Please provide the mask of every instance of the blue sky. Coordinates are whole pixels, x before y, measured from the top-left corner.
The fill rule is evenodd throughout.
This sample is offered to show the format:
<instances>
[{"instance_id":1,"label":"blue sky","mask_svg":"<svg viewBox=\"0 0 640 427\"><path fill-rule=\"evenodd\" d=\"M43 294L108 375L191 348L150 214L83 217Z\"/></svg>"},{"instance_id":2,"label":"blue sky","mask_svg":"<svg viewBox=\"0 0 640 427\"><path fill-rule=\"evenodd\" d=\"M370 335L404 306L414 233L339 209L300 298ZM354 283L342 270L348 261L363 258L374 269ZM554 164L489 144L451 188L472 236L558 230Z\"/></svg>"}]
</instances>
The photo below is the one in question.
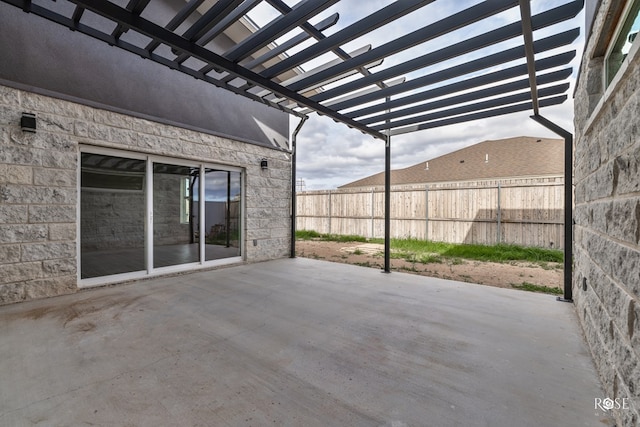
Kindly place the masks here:
<instances>
[{"instance_id":1,"label":"blue sky","mask_svg":"<svg viewBox=\"0 0 640 427\"><path fill-rule=\"evenodd\" d=\"M384 142L313 113L303 127L298 137L298 178L304 181L306 190L330 189L384 170ZM511 115L401 135L392 137L392 169L403 168L485 140L511 137L523 135L549 137L556 136L529 118L530 112ZM370 43L374 48L398 37L479 2L481 0L451 1L438 0L413 13L342 46L348 52ZM371 69L373 73L409 59L519 20L518 7L508 11L474 25L451 33L445 37L436 39L387 58L382 65ZM343 0L309 21L315 23L336 12L340 14L339 23L324 32L329 35L391 3L391 0L362 1L358 0ZM570 99L561 105L542 109L541 114L566 129L573 131L572 87L569 92ZM558 25L534 33L534 39L583 25L584 18L582 13L568 24ZM465 62L490 53L521 44L523 39L519 38L498 45L490 50L482 50L458 59L456 63ZM570 0L532 0L531 5L533 14L566 3ZM265 8L254 10L250 16L260 25L277 15L275 11ZM303 65L304 69L308 70L334 58L330 53ZM579 51L573 63L575 77L579 63L584 35L582 34L573 47ZM422 71L406 74L408 80L425 73L432 73L447 64L440 64ZM292 117L292 129L297 125L298 119ZM292 0L286 2L292 6L297 2ZM282 37L279 41L285 41L290 35Z\"/></svg>"}]
</instances>

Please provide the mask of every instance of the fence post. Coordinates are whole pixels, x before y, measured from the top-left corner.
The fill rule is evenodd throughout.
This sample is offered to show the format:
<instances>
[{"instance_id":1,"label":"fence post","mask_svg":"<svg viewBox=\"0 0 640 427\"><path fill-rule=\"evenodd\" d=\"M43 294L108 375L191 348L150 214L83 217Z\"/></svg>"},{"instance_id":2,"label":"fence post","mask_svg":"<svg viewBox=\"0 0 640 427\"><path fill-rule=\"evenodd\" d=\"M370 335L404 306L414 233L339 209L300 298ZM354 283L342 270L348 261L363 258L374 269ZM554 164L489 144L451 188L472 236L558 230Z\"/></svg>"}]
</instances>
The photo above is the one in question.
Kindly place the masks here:
<instances>
[{"instance_id":1,"label":"fence post","mask_svg":"<svg viewBox=\"0 0 640 427\"><path fill-rule=\"evenodd\" d=\"M425 188L425 240L429 240L429 228L428 230L429 224L429 211L428 213L429 207L429 199L428 194L429 196L429 190L427 185Z\"/></svg>"},{"instance_id":2,"label":"fence post","mask_svg":"<svg viewBox=\"0 0 640 427\"><path fill-rule=\"evenodd\" d=\"M374 238L375 228L375 197L374 188L371 188L371 221L370 238Z\"/></svg>"},{"instance_id":3,"label":"fence post","mask_svg":"<svg viewBox=\"0 0 640 427\"><path fill-rule=\"evenodd\" d=\"M501 244L501 184L502 183L498 182L497 193L498 191L497 204L497 244Z\"/></svg>"},{"instance_id":4,"label":"fence post","mask_svg":"<svg viewBox=\"0 0 640 427\"><path fill-rule=\"evenodd\" d=\"M331 234L332 226L331 221L332 223L332 205L331 190L329 190L328 193L328 234Z\"/></svg>"}]
</instances>

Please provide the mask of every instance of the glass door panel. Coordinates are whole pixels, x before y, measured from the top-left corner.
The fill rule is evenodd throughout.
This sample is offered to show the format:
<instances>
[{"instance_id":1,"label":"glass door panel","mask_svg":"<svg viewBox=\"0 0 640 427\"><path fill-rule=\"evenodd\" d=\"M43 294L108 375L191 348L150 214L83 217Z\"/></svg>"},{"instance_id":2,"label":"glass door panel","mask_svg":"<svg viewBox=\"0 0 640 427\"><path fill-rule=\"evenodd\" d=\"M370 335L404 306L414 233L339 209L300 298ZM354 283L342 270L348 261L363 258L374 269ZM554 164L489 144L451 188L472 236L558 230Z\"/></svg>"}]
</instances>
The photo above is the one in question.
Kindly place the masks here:
<instances>
[{"instance_id":1,"label":"glass door panel","mask_svg":"<svg viewBox=\"0 0 640 427\"><path fill-rule=\"evenodd\" d=\"M81 278L90 278L145 270L145 227L146 207L145 184L146 162L142 160L88 153L81 153L80 232Z\"/></svg>"},{"instance_id":2,"label":"glass door panel","mask_svg":"<svg viewBox=\"0 0 640 427\"><path fill-rule=\"evenodd\" d=\"M153 163L153 260L154 268L183 264L199 262L199 210L197 201L200 183L199 167L182 166L162 163Z\"/></svg>"},{"instance_id":3,"label":"glass door panel","mask_svg":"<svg viewBox=\"0 0 640 427\"><path fill-rule=\"evenodd\" d=\"M240 202L241 196L240 173L236 172L211 169L205 169L205 261L240 256Z\"/></svg>"}]
</instances>

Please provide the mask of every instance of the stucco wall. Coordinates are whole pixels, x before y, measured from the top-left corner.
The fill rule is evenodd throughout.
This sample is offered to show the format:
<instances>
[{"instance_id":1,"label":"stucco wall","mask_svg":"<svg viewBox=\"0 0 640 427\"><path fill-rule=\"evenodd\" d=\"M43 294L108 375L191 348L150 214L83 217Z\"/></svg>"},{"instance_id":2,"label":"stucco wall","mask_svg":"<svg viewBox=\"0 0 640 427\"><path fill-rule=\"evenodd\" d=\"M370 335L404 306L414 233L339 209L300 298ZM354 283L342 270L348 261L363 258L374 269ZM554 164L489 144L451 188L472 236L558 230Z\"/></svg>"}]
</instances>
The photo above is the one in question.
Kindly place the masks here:
<instances>
[{"instance_id":1,"label":"stucco wall","mask_svg":"<svg viewBox=\"0 0 640 427\"><path fill-rule=\"evenodd\" d=\"M114 111L234 138L269 147L279 146L287 139L288 117L283 112L257 102L251 102L233 93L138 56L30 13L24 12L19 8L0 1L0 79L10 82L9 86L30 90L44 94L63 94L86 105L105 106ZM168 21L185 4L185 0L156 0L149 9L162 13L159 19ZM68 8L67 2L47 2L51 7ZM222 35L216 38L222 49L230 42ZM263 127L272 129L277 138L262 131ZM195 14L187 22L192 23L199 17ZM85 13L83 17L91 22L91 14Z\"/></svg>"},{"instance_id":2,"label":"stucco wall","mask_svg":"<svg viewBox=\"0 0 640 427\"><path fill-rule=\"evenodd\" d=\"M607 22L607 15L611 16L625 3L618 1L603 1L595 17L593 31L586 45L575 100L575 122L576 132L575 155L575 221L574 296L577 312L608 397L612 399L627 399L628 409L613 409L614 416L620 426L636 426L640 419L640 134L640 55L631 53L627 59L628 63L611 86L604 88L603 77L603 57L608 35L615 23Z\"/></svg>"},{"instance_id":3,"label":"stucco wall","mask_svg":"<svg viewBox=\"0 0 640 427\"><path fill-rule=\"evenodd\" d=\"M245 175L245 210L244 215L245 259L250 262L288 256L290 240L290 155L286 152L153 122L11 88L0 85L0 304L73 292L77 289L77 243L79 190L77 183L80 144L104 147L233 166L243 168ZM37 114L38 130L35 134L22 132L19 125L22 111ZM262 170L259 163L262 158L268 158L269 170Z\"/></svg>"}]
</instances>

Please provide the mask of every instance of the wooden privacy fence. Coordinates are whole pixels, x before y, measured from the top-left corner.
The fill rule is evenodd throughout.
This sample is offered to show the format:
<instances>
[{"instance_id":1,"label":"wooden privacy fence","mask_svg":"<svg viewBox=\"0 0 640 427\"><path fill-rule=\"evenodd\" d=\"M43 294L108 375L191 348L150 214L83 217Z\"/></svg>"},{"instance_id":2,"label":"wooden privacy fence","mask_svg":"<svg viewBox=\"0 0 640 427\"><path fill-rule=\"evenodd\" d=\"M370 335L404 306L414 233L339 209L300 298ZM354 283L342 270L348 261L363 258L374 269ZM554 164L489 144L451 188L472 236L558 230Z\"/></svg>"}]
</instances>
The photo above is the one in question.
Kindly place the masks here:
<instances>
[{"instance_id":1,"label":"wooden privacy fence","mask_svg":"<svg viewBox=\"0 0 640 427\"><path fill-rule=\"evenodd\" d=\"M563 249L563 230L564 182L562 177L518 179L416 185L393 188L391 194L391 238L412 238L455 243L493 244L500 243ZM348 189L297 192L297 229L344 235L358 235L370 238L384 238L384 190L379 187L367 189Z\"/></svg>"}]
</instances>

